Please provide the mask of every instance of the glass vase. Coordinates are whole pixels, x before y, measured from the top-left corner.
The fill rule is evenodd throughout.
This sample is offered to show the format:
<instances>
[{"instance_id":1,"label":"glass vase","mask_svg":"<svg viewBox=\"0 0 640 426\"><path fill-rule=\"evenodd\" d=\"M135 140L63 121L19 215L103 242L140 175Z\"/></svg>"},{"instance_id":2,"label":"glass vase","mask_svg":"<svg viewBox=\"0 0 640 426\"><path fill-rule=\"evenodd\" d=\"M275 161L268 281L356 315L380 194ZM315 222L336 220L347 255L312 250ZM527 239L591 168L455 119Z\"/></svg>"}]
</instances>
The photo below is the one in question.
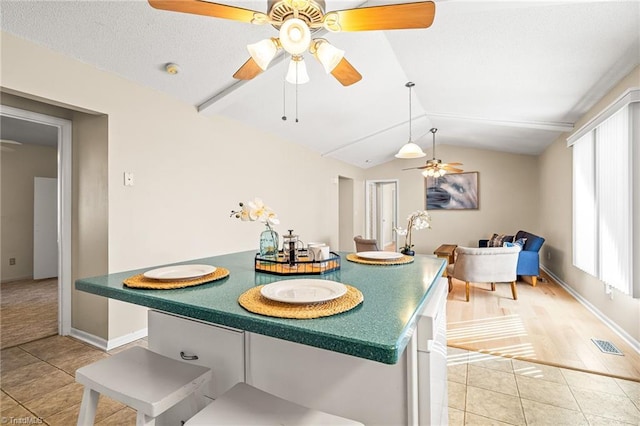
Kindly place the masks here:
<instances>
[{"instance_id":1,"label":"glass vase","mask_svg":"<svg viewBox=\"0 0 640 426\"><path fill-rule=\"evenodd\" d=\"M279 236L277 232L272 229L268 224L265 229L260 235L260 245L259 243L260 256L266 256L277 257L278 251L279 240Z\"/></svg>"}]
</instances>

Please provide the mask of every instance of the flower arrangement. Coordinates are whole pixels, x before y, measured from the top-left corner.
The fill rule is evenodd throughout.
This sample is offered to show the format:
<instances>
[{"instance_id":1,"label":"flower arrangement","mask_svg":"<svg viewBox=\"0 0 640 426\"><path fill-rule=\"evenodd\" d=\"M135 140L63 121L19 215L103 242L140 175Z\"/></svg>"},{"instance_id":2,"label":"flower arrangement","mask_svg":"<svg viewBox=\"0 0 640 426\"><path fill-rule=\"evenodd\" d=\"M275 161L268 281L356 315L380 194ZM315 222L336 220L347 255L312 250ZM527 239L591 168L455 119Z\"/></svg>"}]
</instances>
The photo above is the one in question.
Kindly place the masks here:
<instances>
[{"instance_id":1,"label":"flower arrangement","mask_svg":"<svg viewBox=\"0 0 640 426\"><path fill-rule=\"evenodd\" d=\"M419 210L410 214L407 219L408 223L406 230L400 227L394 227L394 230L400 235L405 236L404 246L401 247L401 252L405 252L412 251L413 244L412 243L412 230L414 229L418 230L432 227L430 224L431 220L430 216L426 210Z\"/></svg>"},{"instance_id":2,"label":"flower arrangement","mask_svg":"<svg viewBox=\"0 0 640 426\"><path fill-rule=\"evenodd\" d=\"M232 211L230 216L238 218L243 221L259 221L266 224L269 229L271 226L279 224L279 220L274 212L267 206L263 202L260 198L253 199L255 200L244 203L240 202L239 205L241 209L236 211Z\"/></svg>"},{"instance_id":3,"label":"flower arrangement","mask_svg":"<svg viewBox=\"0 0 640 426\"><path fill-rule=\"evenodd\" d=\"M265 256L277 256L278 252L279 237L278 233L273 230L272 226L280 223L275 213L267 206L263 202L259 197L253 200L245 203L239 202L240 210L231 211L231 217L239 218L242 221L259 221L265 224L267 229L262 232L260 236L260 255Z\"/></svg>"}]
</instances>

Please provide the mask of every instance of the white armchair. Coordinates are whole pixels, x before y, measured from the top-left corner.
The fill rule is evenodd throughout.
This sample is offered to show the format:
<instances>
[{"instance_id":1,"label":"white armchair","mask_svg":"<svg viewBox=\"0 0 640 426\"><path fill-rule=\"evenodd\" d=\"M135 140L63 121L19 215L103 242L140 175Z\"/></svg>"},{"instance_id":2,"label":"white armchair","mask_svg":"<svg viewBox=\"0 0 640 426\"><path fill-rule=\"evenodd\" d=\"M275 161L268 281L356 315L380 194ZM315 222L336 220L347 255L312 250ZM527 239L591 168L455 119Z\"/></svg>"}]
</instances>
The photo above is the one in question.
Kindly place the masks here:
<instances>
[{"instance_id":1,"label":"white armchair","mask_svg":"<svg viewBox=\"0 0 640 426\"><path fill-rule=\"evenodd\" d=\"M495 282L510 282L512 291L513 299L517 300L516 282L517 278L516 270L520 248L518 245L513 247L501 247L479 248L457 247L455 263L447 266L447 271L450 289L453 287L451 281L453 277L466 283L466 301L469 301L470 283L491 283L491 289L495 292Z\"/></svg>"}]
</instances>

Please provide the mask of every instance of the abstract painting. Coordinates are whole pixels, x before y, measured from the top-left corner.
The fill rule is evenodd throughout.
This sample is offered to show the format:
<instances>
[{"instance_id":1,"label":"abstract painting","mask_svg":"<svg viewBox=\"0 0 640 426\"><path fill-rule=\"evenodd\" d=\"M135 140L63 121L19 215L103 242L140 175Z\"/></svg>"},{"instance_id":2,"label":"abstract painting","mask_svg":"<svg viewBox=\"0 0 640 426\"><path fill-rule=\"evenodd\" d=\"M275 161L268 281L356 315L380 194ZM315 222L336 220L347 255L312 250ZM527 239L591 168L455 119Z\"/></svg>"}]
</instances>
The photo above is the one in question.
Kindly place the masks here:
<instances>
[{"instance_id":1,"label":"abstract painting","mask_svg":"<svg viewBox=\"0 0 640 426\"><path fill-rule=\"evenodd\" d=\"M446 174L440 177L425 177L426 195L426 210L437 210L439 209L453 210L478 209L479 200L478 193L478 172L468 172L464 173Z\"/></svg>"}]
</instances>

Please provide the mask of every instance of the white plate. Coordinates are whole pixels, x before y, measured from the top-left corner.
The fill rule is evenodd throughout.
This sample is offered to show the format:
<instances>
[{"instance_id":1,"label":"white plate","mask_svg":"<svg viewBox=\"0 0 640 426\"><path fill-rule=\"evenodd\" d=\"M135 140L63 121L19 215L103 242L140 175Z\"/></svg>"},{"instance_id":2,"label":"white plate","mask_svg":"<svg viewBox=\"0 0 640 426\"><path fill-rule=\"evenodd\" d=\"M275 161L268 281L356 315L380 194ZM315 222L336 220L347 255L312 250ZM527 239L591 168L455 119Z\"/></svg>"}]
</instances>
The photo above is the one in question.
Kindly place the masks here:
<instances>
[{"instance_id":1,"label":"white plate","mask_svg":"<svg viewBox=\"0 0 640 426\"><path fill-rule=\"evenodd\" d=\"M356 253L357 256L362 258L376 260L389 260L402 258L403 254L398 252L382 251L368 251L366 252L360 252Z\"/></svg>"},{"instance_id":2,"label":"white plate","mask_svg":"<svg viewBox=\"0 0 640 426\"><path fill-rule=\"evenodd\" d=\"M143 274L145 278L155 279L163 281L170 281L192 279L213 273L217 268L209 265L190 264L188 265L178 265L163 267L148 271Z\"/></svg>"},{"instance_id":3,"label":"white plate","mask_svg":"<svg viewBox=\"0 0 640 426\"><path fill-rule=\"evenodd\" d=\"M341 283L333 281L317 279L294 279L290 280L278 281L264 286L261 290L261 294L265 297L272 300L288 303L298 304L315 303L327 301L335 299L345 294L347 290L346 286Z\"/></svg>"}]
</instances>

